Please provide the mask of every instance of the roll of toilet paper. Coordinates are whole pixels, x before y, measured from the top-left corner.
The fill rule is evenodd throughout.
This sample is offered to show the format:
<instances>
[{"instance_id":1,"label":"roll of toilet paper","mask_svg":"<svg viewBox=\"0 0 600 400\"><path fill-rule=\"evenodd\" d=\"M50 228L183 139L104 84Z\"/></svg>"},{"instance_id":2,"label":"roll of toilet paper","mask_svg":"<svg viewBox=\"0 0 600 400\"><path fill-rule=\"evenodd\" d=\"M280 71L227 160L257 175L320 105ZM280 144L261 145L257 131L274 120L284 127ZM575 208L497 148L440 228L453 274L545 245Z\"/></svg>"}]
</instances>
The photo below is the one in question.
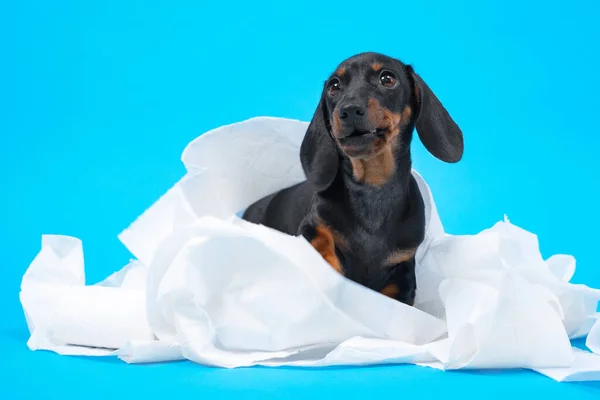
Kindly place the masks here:
<instances>
[{"instance_id":1,"label":"roll of toilet paper","mask_svg":"<svg viewBox=\"0 0 600 400\"><path fill-rule=\"evenodd\" d=\"M22 281L20 297L31 336L27 343L30 348L50 350L63 354L102 355L116 354L117 350L132 342L140 343L152 343L156 339L148 324L146 312L146 294L145 285L147 268L142 264L134 260L120 270L95 285L85 285L85 278L82 242L76 238L59 235L44 235L42 239L42 249L32 262Z\"/></svg>"},{"instance_id":2,"label":"roll of toilet paper","mask_svg":"<svg viewBox=\"0 0 600 400\"><path fill-rule=\"evenodd\" d=\"M89 286L66 287L63 294L58 301L46 328L50 332L53 340L66 344L113 349L118 349L124 346L130 341L147 341L154 340L154 336L146 320L145 291L141 290L115 287Z\"/></svg>"}]
</instances>

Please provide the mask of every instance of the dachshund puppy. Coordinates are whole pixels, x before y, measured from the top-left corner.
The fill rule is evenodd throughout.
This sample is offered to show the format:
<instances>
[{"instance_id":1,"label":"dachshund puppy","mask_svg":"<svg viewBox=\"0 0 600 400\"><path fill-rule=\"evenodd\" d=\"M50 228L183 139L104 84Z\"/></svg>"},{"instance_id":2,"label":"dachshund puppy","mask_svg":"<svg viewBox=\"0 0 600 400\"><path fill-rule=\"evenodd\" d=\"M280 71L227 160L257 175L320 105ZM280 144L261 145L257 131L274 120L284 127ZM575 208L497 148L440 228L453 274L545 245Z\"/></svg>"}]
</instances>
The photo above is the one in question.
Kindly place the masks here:
<instances>
[{"instance_id":1,"label":"dachshund puppy","mask_svg":"<svg viewBox=\"0 0 600 400\"><path fill-rule=\"evenodd\" d=\"M444 162L457 163L462 157L464 145L462 132L433 92L412 68L398 60L376 53L361 53L342 62L326 82L318 105L300 148L300 160L307 180L263 198L248 207L243 215L243 219L292 235L303 235L334 269L349 279L412 306L415 298L415 251L424 238L425 224L423 200L417 184L411 173L412 164L410 146L415 126L421 141L431 154Z\"/></svg>"}]
</instances>

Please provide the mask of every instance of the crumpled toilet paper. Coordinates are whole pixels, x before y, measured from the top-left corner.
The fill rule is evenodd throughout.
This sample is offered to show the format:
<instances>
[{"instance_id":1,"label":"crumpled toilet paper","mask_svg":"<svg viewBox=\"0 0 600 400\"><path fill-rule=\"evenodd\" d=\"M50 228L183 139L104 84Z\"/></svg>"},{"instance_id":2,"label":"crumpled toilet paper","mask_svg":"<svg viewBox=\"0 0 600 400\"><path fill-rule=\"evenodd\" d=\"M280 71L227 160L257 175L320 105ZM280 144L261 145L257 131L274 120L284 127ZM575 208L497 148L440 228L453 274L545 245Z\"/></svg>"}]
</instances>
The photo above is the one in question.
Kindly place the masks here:
<instances>
[{"instance_id":1,"label":"crumpled toilet paper","mask_svg":"<svg viewBox=\"0 0 600 400\"><path fill-rule=\"evenodd\" d=\"M231 368L251 365L316 367L320 366L409 363L441 369L528 368L559 381L600 380L600 324L597 312L600 290L570 283L575 270L575 259L568 255L556 255L543 260L536 236L504 220L474 235L451 235L445 232L426 181L413 170L426 204L426 238L417 251L417 298L412 308L359 285L336 273L305 240L241 220L238 215L245 207L265 195L304 180L298 151L308 123L289 119L261 117L214 129L191 141L181 156L187 173L118 236L137 259L96 285L85 285L82 244L77 238L57 235L44 235L41 250L23 277L20 297L31 335L27 345L32 349L74 355L114 355L129 363L189 360L205 365ZM571 347L570 339L585 337L589 352Z\"/></svg>"}]
</instances>

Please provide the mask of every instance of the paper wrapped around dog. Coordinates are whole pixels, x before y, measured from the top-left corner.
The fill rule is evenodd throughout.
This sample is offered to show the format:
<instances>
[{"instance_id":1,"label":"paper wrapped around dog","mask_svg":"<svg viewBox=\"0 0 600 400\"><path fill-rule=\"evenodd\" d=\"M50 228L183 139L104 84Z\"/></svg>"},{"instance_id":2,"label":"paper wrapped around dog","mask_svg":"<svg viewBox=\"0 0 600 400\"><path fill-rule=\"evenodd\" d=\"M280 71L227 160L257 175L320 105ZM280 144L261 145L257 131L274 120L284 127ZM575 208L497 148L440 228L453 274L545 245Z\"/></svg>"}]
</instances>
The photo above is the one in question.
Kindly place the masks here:
<instances>
[{"instance_id":1,"label":"paper wrapped around dog","mask_svg":"<svg viewBox=\"0 0 600 400\"><path fill-rule=\"evenodd\" d=\"M597 354L600 350L600 323L595 323L600 291L569 283L575 268L575 258L561 254L543 261L536 237L505 220L475 235L453 236L445 233L426 182L414 172L426 203L427 237L417 252L417 295L415 307L410 307L347 280L332 269L306 240L242 221L235 215L260 197L305 179L297 153L308 123L275 118L257 118L212 130L190 143L182 155L188 173L120 235L121 241L138 259L97 285L85 287L82 245L76 238L44 235L41 250L22 279L21 300L31 333L29 348L51 350L61 354L116 355L128 362L150 362L185 359L212 366L286 365L309 366L411 363L443 369L474 368L531 368L558 381L600 379L600 355L572 348L569 339L587 336L588 347Z\"/></svg>"}]
</instances>

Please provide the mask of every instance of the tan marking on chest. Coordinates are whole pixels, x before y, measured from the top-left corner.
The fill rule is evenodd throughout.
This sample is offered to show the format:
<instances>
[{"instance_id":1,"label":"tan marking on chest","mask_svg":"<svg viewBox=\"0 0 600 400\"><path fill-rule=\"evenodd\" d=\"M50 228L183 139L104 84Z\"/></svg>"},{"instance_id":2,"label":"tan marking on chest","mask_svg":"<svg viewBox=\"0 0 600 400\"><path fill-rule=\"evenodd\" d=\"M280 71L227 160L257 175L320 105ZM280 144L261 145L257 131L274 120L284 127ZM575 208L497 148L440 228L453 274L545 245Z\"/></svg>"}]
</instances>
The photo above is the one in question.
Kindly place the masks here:
<instances>
[{"instance_id":1,"label":"tan marking on chest","mask_svg":"<svg viewBox=\"0 0 600 400\"><path fill-rule=\"evenodd\" d=\"M410 249L397 250L388 256L385 262L387 266L399 264L409 261L414 257L416 253L416 248Z\"/></svg>"},{"instance_id":2,"label":"tan marking on chest","mask_svg":"<svg viewBox=\"0 0 600 400\"><path fill-rule=\"evenodd\" d=\"M380 293L388 297L393 298L395 299L396 297L399 293L399 289L397 285L395 284L390 284L388 285L382 289Z\"/></svg>"},{"instance_id":3,"label":"tan marking on chest","mask_svg":"<svg viewBox=\"0 0 600 400\"><path fill-rule=\"evenodd\" d=\"M386 146L381 152L372 158L367 160L361 159L350 159L355 179L360 182L374 186L380 186L386 183L393 174L395 167L395 161L392 146Z\"/></svg>"},{"instance_id":4,"label":"tan marking on chest","mask_svg":"<svg viewBox=\"0 0 600 400\"><path fill-rule=\"evenodd\" d=\"M343 274L341 264L335 252L335 248L336 240L335 242L336 233L324 224L318 224L315 228L316 232L316 236L311 240L311 244L332 267L341 274ZM340 239L337 240L341 240L343 245L344 241Z\"/></svg>"}]
</instances>

